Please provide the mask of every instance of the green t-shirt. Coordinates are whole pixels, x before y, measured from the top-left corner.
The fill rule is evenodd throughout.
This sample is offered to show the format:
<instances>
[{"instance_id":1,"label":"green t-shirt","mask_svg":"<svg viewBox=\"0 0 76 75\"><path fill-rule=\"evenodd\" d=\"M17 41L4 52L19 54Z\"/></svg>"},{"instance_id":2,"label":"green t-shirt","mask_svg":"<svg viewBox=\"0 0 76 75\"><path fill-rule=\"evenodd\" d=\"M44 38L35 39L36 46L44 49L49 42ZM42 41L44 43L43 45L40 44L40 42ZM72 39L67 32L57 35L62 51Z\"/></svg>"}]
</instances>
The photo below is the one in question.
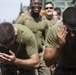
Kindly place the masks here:
<instances>
[{"instance_id":1,"label":"green t-shirt","mask_svg":"<svg viewBox=\"0 0 76 75\"><path fill-rule=\"evenodd\" d=\"M53 18L50 18L52 19L45 17L47 16L43 16L44 20L45 18L48 25L48 29L49 28L57 23L57 20Z\"/></svg>"},{"instance_id":2,"label":"green t-shirt","mask_svg":"<svg viewBox=\"0 0 76 75\"><path fill-rule=\"evenodd\" d=\"M42 49L42 45L44 41L45 35L45 31L47 26L45 24L42 20L42 17L40 16L37 18L33 18L30 14L26 15L26 13L24 16L20 16L20 18L15 22L18 24L23 24L31 29L35 35L37 44L39 50Z\"/></svg>"},{"instance_id":3,"label":"green t-shirt","mask_svg":"<svg viewBox=\"0 0 76 75\"><path fill-rule=\"evenodd\" d=\"M64 66L66 67L70 67L75 66L76 68L76 40L73 39L69 37L69 34L67 34L66 41L64 45L61 50L59 57L59 63ZM52 48L56 45L57 41L57 33L59 28L63 27L63 24L61 23L57 23L57 24L53 26L49 29L46 37L45 46Z\"/></svg>"},{"instance_id":4,"label":"green t-shirt","mask_svg":"<svg viewBox=\"0 0 76 75\"><path fill-rule=\"evenodd\" d=\"M15 40L14 44L11 46L6 50L2 47L0 47L2 52L10 53L8 51L8 50L12 50L16 55L17 58L20 58L25 59L30 58L28 57L38 52L36 41L34 35L30 29L25 26L18 24L14 24L14 26L18 29L18 33Z\"/></svg>"}]
</instances>

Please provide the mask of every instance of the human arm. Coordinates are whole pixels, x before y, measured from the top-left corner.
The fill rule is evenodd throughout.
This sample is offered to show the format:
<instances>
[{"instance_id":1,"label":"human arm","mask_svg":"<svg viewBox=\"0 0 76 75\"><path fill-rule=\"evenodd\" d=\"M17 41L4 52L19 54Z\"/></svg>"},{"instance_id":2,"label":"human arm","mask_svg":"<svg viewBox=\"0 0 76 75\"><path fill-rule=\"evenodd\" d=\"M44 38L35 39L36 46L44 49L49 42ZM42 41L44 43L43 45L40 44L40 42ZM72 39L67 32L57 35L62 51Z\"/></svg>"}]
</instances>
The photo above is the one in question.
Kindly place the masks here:
<instances>
[{"instance_id":1,"label":"human arm","mask_svg":"<svg viewBox=\"0 0 76 75\"><path fill-rule=\"evenodd\" d=\"M38 53L37 53L33 54L33 55L29 57L30 58L25 60L16 58L15 63L15 64L24 68L29 69L39 68L40 65L39 60Z\"/></svg>"},{"instance_id":2,"label":"human arm","mask_svg":"<svg viewBox=\"0 0 76 75\"><path fill-rule=\"evenodd\" d=\"M0 54L0 58L4 59L5 61L7 61L7 63L17 65L19 66L28 69L38 68L39 66L41 64L39 63L38 49L37 48L36 40L34 35L31 30L28 29L28 28L24 26L25 29L26 31L23 32L21 33L21 42L19 38L19 41L17 40L17 42L19 42L20 44L24 46L21 46L21 48L19 50L21 52L23 50L24 53L23 54L19 55L20 53L15 56L16 53L11 52L13 50L11 49L11 51L9 51L10 55L7 55L8 54L2 53ZM18 58L16 57L17 55L20 56ZM21 58L24 58L24 59L21 59ZM10 59L12 59L11 61ZM19 41L20 41L20 42ZM6 64L6 63L5 64Z\"/></svg>"},{"instance_id":3,"label":"human arm","mask_svg":"<svg viewBox=\"0 0 76 75\"><path fill-rule=\"evenodd\" d=\"M22 41L22 45L23 43L25 45L25 49L28 56L28 59L26 59L23 61L21 61L22 59L21 60L17 59L16 63L20 64L21 66L21 62L23 64L25 64L25 68L31 69L32 68L38 68L40 65L38 53L38 50L36 40L34 35L31 30L26 27L25 29L27 32L24 31L22 34L22 39L21 37ZM24 65L23 66L24 68Z\"/></svg>"},{"instance_id":4,"label":"human arm","mask_svg":"<svg viewBox=\"0 0 76 75\"><path fill-rule=\"evenodd\" d=\"M46 45L44 46L46 46L44 54L44 58L46 65L50 67L51 65L55 63L59 55L60 51L66 40L65 39L67 34L66 27L63 27L57 31L56 32L56 28L55 30L52 28L48 31L46 39ZM55 35L55 33L56 33L56 34Z\"/></svg>"},{"instance_id":5,"label":"human arm","mask_svg":"<svg viewBox=\"0 0 76 75\"><path fill-rule=\"evenodd\" d=\"M15 22L15 24L20 24L24 25L24 15L23 15L19 16L19 17Z\"/></svg>"},{"instance_id":6,"label":"human arm","mask_svg":"<svg viewBox=\"0 0 76 75\"><path fill-rule=\"evenodd\" d=\"M9 53L10 55L4 53L0 53L0 58L3 59L2 62L4 60L3 64L5 61L5 64L12 64L22 67L26 69L31 69L40 67L39 66L39 60L38 53L36 53L29 57L29 59L24 60L26 59L22 59L16 58L15 54L10 50L9 49Z\"/></svg>"}]
</instances>

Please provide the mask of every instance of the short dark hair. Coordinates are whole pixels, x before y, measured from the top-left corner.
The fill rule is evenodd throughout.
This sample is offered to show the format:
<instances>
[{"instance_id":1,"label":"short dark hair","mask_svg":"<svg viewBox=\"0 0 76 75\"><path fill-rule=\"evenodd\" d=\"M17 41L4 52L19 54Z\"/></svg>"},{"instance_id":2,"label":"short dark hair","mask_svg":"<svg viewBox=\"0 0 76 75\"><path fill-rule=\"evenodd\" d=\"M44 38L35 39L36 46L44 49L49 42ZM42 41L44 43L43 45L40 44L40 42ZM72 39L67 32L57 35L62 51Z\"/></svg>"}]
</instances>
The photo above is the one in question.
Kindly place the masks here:
<instances>
[{"instance_id":1,"label":"short dark hair","mask_svg":"<svg viewBox=\"0 0 76 75\"><path fill-rule=\"evenodd\" d=\"M58 12L56 13L59 15L61 15L61 9L58 7L54 8L54 10Z\"/></svg>"},{"instance_id":2,"label":"short dark hair","mask_svg":"<svg viewBox=\"0 0 76 75\"><path fill-rule=\"evenodd\" d=\"M65 25L74 26L76 25L76 8L72 7L68 7L68 8L64 10L63 15L63 22Z\"/></svg>"},{"instance_id":3,"label":"short dark hair","mask_svg":"<svg viewBox=\"0 0 76 75\"><path fill-rule=\"evenodd\" d=\"M8 44L11 40L13 40L15 35L14 32L14 28L12 24L7 22L4 22L0 24L0 44L4 45Z\"/></svg>"},{"instance_id":4,"label":"short dark hair","mask_svg":"<svg viewBox=\"0 0 76 75\"><path fill-rule=\"evenodd\" d=\"M45 2L44 7L48 4L52 4L53 8L54 6L54 5L50 0L49 2Z\"/></svg>"},{"instance_id":5,"label":"short dark hair","mask_svg":"<svg viewBox=\"0 0 76 75\"><path fill-rule=\"evenodd\" d=\"M19 16L23 13L25 12L21 11L19 14Z\"/></svg>"},{"instance_id":6,"label":"short dark hair","mask_svg":"<svg viewBox=\"0 0 76 75\"><path fill-rule=\"evenodd\" d=\"M74 0L74 2L73 2L75 9L76 7L76 0Z\"/></svg>"},{"instance_id":7,"label":"short dark hair","mask_svg":"<svg viewBox=\"0 0 76 75\"><path fill-rule=\"evenodd\" d=\"M30 5L29 7L28 5L27 10L31 9Z\"/></svg>"}]
</instances>

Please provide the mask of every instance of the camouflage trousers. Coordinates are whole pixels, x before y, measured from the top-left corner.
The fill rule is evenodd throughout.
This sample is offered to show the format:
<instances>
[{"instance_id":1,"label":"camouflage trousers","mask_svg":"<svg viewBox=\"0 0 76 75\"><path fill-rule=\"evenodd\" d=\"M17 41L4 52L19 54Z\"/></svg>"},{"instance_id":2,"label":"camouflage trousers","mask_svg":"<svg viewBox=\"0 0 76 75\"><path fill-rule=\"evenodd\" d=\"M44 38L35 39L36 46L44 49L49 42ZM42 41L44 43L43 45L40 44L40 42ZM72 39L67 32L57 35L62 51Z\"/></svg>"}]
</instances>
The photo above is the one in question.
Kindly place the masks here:
<instances>
[{"instance_id":1,"label":"camouflage trousers","mask_svg":"<svg viewBox=\"0 0 76 75\"><path fill-rule=\"evenodd\" d=\"M50 71L51 72L50 70L51 69L46 66L44 61L43 58L45 47L43 47L43 50L40 54L39 52L40 64L40 68L36 70L36 75L51 75Z\"/></svg>"}]
</instances>

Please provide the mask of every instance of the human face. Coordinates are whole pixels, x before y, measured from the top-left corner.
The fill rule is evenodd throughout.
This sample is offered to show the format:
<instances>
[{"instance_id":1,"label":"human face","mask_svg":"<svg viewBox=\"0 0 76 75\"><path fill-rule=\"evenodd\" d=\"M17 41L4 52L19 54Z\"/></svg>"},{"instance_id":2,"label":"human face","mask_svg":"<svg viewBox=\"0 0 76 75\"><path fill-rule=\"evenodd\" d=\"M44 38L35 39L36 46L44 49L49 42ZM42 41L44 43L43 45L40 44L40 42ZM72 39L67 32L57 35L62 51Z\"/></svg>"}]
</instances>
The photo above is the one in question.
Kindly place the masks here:
<instances>
[{"instance_id":1,"label":"human face","mask_svg":"<svg viewBox=\"0 0 76 75\"><path fill-rule=\"evenodd\" d=\"M49 15L53 15L53 5L51 4L46 4L45 7L45 14L49 16Z\"/></svg>"},{"instance_id":2,"label":"human face","mask_svg":"<svg viewBox=\"0 0 76 75\"><path fill-rule=\"evenodd\" d=\"M76 36L76 26L72 26L74 27L67 25L66 25L68 33L72 36L70 37L72 37Z\"/></svg>"},{"instance_id":3,"label":"human face","mask_svg":"<svg viewBox=\"0 0 76 75\"><path fill-rule=\"evenodd\" d=\"M31 6L32 10L30 11L33 11L35 13L40 13L40 11L42 6L41 2L42 4L42 0L32 0L31 2Z\"/></svg>"},{"instance_id":4,"label":"human face","mask_svg":"<svg viewBox=\"0 0 76 75\"><path fill-rule=\"evenodd\" d=\"M56 11L53 11L53 17L56 19L58 19L58 16Z\"/></svg>"}]
</instances>

